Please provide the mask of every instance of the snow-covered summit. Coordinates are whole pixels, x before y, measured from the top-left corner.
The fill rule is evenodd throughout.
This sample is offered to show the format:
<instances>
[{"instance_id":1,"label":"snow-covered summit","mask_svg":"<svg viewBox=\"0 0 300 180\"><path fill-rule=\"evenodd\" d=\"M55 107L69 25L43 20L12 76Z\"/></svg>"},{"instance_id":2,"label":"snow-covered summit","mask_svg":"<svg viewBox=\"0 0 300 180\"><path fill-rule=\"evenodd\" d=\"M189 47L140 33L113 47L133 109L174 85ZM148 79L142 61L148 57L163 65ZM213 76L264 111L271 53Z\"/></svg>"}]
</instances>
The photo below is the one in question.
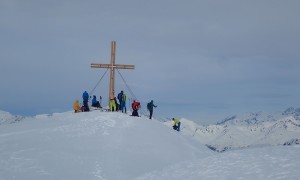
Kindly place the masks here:
<instances>
[{"instance_id":1,"label":"snow-covered summit","mask_svg":"<svg viewBox=\"0 0 300 180\"><path fill-rule=\"evenodd\" d=\"M160 122L142 118L132 117L126 114L114 112L109 112L91 111L93 112L79 113L68 112L64 113L56 113L52 115L41 115L29 118L25 121L4 126L0 126L0 179L112 179L133 179L150 171L159 170L170 165L211 155L213 152L190 137L182 135L170 127L164 125Z\"/></svg>"},{"instance_id":2,"label":"snow-covered summit","mask_svg":"<svg viewBox=\"0 0 300 180\"><path fill-rule=\"evenodd\" d=\"M221 137L223 132L231 132L231 130L225 131L218 125L211 125L211 127L200 127L195 123L186 119L182 119L182 132L173 131L171 122L161 122L144 118L139 118L116 112L107 112L93 111L84 113L76 113L70 112L39 115L32 117L27 117L22 121L0 126L0 179L29 179L34 180L61 179L122 180L133 179L146 180L161 179L165 180L198 179L295 179L299 178L300 155L299 146L262 147L218 153L209 150L201 141L200 137L210 139ZM272 127L276 131L287 125L287 130L298 132L294 125L294 120L286 118ZM237 134L241 141L247 136ZM6 113L2 113L7 117L12 117ZM269 134L274 133L270 130Z\"/></svg>"}]
</instances>

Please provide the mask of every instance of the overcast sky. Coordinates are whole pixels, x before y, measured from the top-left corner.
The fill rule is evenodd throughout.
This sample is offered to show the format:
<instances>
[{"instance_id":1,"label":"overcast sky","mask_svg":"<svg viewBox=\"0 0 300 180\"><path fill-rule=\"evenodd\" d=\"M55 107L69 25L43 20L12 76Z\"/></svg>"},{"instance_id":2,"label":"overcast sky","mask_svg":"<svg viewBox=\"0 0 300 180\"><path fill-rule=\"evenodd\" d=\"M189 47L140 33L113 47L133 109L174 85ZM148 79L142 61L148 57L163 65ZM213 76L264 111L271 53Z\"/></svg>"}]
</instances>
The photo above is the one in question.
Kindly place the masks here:
<instances>
[{"instance_id":1,"label":"overcast sky","mask_svg":"<svg viewBox=\"0 0 300 180\"><path fill-rule=\"evenodd\" d=\"M91 91L105 71L105 69L91 69L89 63L109 63L111 40L117 41L116 63L136 65L136 70L120 70L136 97L144 103L153 99L158 107L154 113L164 117L184 117L199 121L215 121L237 113L255 111L278 111L291 106L300 107L300 10L300 0L253 0L249 1L231 0L190 0L186 1L168 0L117 0L93 0L89 1L69 0L0 0L0 63L0 109L16 114L29 115L44 113L61 112L72 109L73 102L81 97L84 90ZM96 97L103 96L105 105L108 94L108 73L95 91ZM117 72L116 91L124 90L130 98L130 94Z\"/></svg>"}]
</instances>

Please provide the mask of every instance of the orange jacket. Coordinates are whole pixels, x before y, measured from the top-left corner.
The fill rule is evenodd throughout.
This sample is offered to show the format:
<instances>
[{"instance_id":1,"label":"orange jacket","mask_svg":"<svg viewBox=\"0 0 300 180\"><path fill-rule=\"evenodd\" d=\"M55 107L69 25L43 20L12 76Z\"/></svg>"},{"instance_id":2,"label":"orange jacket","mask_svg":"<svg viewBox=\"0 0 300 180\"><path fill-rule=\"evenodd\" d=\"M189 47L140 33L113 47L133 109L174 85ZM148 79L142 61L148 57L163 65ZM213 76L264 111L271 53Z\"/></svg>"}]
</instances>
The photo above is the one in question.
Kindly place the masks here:
<instances>
[{"instance_id":1,"label":"orange jacket","mask_svg":"<svg viewBox=\"0 0 300 180\"><path fill-rule=\"evenodd\" d=\"M79 111L80 109L79 102L80 101L76 100L73 106L73 108L75 111Z\"/></svg>"}]
</instances>

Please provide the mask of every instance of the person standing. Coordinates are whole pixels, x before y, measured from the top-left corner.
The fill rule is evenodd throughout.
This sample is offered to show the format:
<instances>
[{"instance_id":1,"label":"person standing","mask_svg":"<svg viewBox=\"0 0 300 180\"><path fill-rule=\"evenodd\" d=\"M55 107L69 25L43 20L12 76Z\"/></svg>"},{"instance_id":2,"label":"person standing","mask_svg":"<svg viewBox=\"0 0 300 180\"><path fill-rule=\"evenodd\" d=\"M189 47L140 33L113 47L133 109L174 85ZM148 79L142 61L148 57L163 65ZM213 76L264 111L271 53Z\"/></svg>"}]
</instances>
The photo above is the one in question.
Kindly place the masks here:
<instances>
[{"instance_id":1,"label":"person standing","mask_svg":"<svg viewBox=\"0 0 300 180\"><path fill-rule=\"evenodd\" d=\"M122 90L122 99L120 104L122 112L123 114L124 110L126 114L127 113L126 104L126 95Z\"/></svg>"},{"instance_id":2,"label":"person standing","mask_svg":"<svg viewBox=\"0 0 300 180\"><path fill-rule=\"evenodd\" d=\"M122 102L123 90L118 94L117 98L119 102L120 106L120 110L122 106L121 107Z\"/></svg>"},{"instance_id":3,"label":"person standing","mask_svg":"<svg viewBox=\"0 0 300 180\"><path fill-rule=\"evenodd\" d=\"M110 99L109 105L110 111L115 111L116 110L116 106L115 99Z\"/></svg>"},{"instance_id":4,"label":"person standing","mask_svg":"<svg viewBox=\"0 0 300 180\"><path fill-rule=\"evenodd\" d=\"M180 131L180 127L181 123L178 119L174 118L172 118L173 122L174 122L173 129L179 131Z\"/></svg>"},{"instance_id":5,"label":"person standing","mask_svg":"<svg viewBox=\"0 0 300 180\"><path fill-rule=\"evenodd\" d=\"M120 103L119 105L116 97L114 97L115 107L115 111L119 111L120 109Z\"/></svg>"},{"instance_id":6,"label":"person standing","mask_svg":"<svg viewBox=\"0 0 300 180\"><path fill-rule=\"evenodd\" d=\"M85 91L82 96L83 100L84 111L89 111L88 103L89 95L87 92L88 91Z\"/></svg>"},{"instance_id":7,"label":"person standing","mask_svg":"<svg viewBox=\"0 0 300 180\"><path fill-rule=\"evenodd\" d=\"M147 104L147 108L150 113L149 119L152 119L153 111L153 107L157 108L156 107L158 106L154 105L153 100L150 100L152 101Z\"/></svg>"}]
</instances>

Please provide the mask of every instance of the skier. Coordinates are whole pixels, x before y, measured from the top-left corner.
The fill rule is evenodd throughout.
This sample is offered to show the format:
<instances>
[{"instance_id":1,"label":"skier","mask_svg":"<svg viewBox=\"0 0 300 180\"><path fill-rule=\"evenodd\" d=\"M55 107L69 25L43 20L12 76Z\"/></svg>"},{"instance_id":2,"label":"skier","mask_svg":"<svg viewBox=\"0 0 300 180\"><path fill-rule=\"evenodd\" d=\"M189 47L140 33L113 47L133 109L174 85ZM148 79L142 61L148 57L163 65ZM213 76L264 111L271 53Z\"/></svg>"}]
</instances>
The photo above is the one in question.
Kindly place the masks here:
<instances>
[{"instance_id":1,"label":"skier","mask_svg":"<svg viewBox=\"0 0 300 180\"><path fill-rule=\"evenodd\" d=\"M79 100L76 100L73 106L74 111L75 113L79 112L80 109Z\"/></svg>"},{"instance_id":2,"label":"skier","mask_svg":"<svg viewBox=\"0 0 300 180\"><path fill-rule=\"evenodd\" d=\"M92 101L92 106L98 108L100 108L100 104L98 100L97 102L96 96L94 94Z\"/></svg>"},{"instance_id":3,"label":"skier","mask_svg":"<svg viewBox=\"0 0 300 180\"><path fill-rule=\"evenodd\" d=\"M126 104L126 95L122 90L122 99L120 104L122 112L123 114L123 112L127 113Z\"/></svg>"},{"instance_id":4,"label":"skier","mask_svg":"<svg viewBox=\"0 0 300 180\"><path fill-rule=\"evenodd\" d=\"M135 100L132 104L132 110L133 108L132 116L136 116L139 117L138 112L138 110L140 106L140 102L136 101Z\"/></svg>"},{"instance_id":5,"label":"skier","mask_svg":"<svg viewBox=\"0 0 300 180\"><path fill-rule=\"evenodd\" d=\"M180 127L181 123L178 119L174 118L171 119L174 121L173 129L179 131L180 131Z\"/></svg>"},{"instance_id":6,"label":"skier","mask_svg":"<svg viewBox=\"0 0 300 180\"><path fill-rule=\"evenodd\" d=\"M150 113L149 119L152 119L153 111L153 107L155 107L156 109L157 106L153 104L153 100L150 100L152 101L147 104L147 108Z\"/></svg>"},{"instance_id":7,"label":"skier","mask_svg":"<svg viewBox=\"0 0 300 180\"><path fill-rule=\"evenodd\" d=\"M120 103L119 105L117 100L116 97L114 97L115 107L116 105L115 110L115 111L119 111L120 109Z\"/></svg>"},{"instance_id":8,"label":"skier","mask_svg":"<svg viewBox=\"0 0 300 180\"><path fill-rule=\"evenodd\" d=\"M115 111L116 109L116 104L114 99L110 99L109 105L110 111Z\"/></svg>"},{"instance_id":9,"label":"skier","mask_svg":"<svg viewBox=\"0 0 300 180\"><path fill-rule=\"evenodd\" d=\"M89 111L88 103L89 95L87 92L88 91L85 91L82 96L83 100L84 111Z\"/></svg>"},{"instance_id":10,"label":"skier","mask_svg":"<svg viewBox=\"0 0 300 180\"><path fill-rule=\"evenodd\" d=\"M121 107L123 93L123 89L118 95L117 98L119 102L119 103ZM120 109L121 109L121 108L120 107Z\"/></svg>"}]
</instances>

